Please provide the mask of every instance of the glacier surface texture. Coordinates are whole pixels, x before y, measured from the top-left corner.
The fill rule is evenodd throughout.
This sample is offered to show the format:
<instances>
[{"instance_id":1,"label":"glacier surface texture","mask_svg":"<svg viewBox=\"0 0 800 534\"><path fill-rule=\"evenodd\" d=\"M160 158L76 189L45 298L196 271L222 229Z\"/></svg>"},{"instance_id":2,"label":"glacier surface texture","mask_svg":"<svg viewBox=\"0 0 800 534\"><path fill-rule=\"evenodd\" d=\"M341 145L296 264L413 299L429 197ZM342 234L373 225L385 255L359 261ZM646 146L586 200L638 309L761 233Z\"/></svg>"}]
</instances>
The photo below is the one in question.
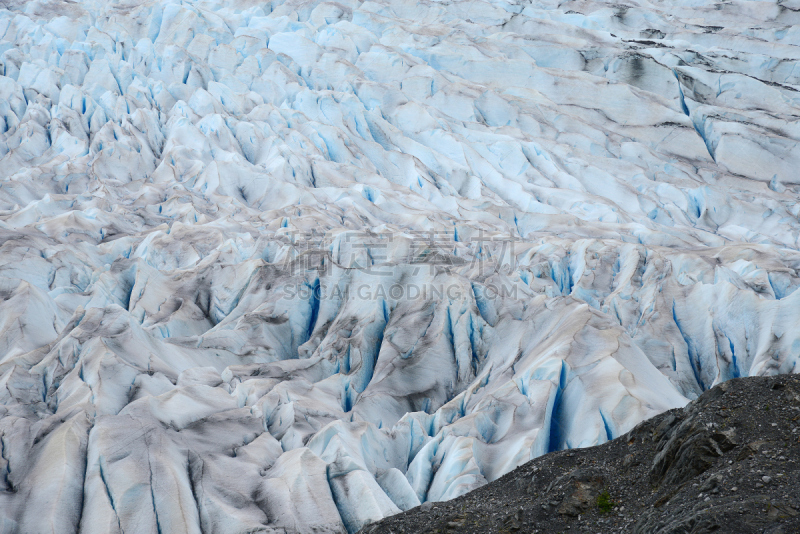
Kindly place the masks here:
<instances>
[{"instance_id":1,"label":"glacier surface texture","mask_svg":"<svg viewBox=\"0 0 800 534\"><path fill-rule=\"evenodd\" d=\"M800 1L725 1L383 0L356 2L221 0L4 0L0 8L0 533L353 533L370 522L418 505L459 496L548 451L600 444L732 377L794 372L800 353L800 221Z\"/></svg>"}]
</instances>

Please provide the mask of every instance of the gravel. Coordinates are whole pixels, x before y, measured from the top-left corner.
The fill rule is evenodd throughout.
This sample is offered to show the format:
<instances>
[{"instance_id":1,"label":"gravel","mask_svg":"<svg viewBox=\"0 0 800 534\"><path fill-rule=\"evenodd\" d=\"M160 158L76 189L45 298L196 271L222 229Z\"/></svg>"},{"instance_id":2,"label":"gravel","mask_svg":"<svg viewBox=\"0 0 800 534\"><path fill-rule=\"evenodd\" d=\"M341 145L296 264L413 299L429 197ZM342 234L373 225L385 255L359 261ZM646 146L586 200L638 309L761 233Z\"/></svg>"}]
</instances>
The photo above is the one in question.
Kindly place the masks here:
<instances>
[{"instance_id":1,"label":"gravel","mask_svg":"<svg viewBox=\"0 0 800 534\"><path fill-rule=\"evenodd\" d=\"M793 489L800 486L800 440L794 430L800 415L800 378L796 374L773 377L753 377L730 380L710 390L682 409L668 411L638 425L625 435L600 446L554 452L535 459L495 481L453 501L429 503L365 527L361 532L369 534L539 532L544 533L571 532L656 534L721 532L786 534L800 531L800 494Z\"/></svg>"}]
</instances>

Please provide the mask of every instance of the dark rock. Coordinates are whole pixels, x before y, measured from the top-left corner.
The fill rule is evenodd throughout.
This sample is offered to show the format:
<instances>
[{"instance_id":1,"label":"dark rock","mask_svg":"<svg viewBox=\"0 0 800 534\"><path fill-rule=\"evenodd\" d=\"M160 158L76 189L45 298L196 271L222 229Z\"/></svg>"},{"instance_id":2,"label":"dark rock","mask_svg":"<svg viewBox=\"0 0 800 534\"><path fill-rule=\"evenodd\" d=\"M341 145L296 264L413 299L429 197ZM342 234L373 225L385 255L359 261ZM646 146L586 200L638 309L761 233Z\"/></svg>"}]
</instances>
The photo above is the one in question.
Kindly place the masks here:
<instances>
[{"instance_id":1,"label":"dark rock","mask_svg":"<svg viewBox=\"0 0 800 534\"><path fill-rule=\"evenodd\" d=\"M743 460L749 457L758 452L761 446L762 446L768 443L763 440L760 440L749 443L744 447L742 449L737 456L737 461Z\"/></svg>"},{"instance_id":2,"label":"dark rock","mask_svg":"<svg viewBox=\"0 0 800 534\"><path fill-rule=\"evenodd\" d=\"M592 506L596 504L597 498L603 488L604 482L603 477L595 470L579 468L571 472L566 476L568 487L567 494L557 508L559 514L576 517L585 512Z\"/></svg>"},{"instance_id":3,"label":"dark rock","mask_svg":"<svg viewBox=\"0 0 800 534\"><path fill-rule=\"evenodd\" d=\"M520 532L590 532L595 533L632 532L642 534L764 533L783 534L800 531L800 501L793 489L800 486L800 439L792 431L794 418L800 416L793 407L800 403L800 375L735 379L709 390L685 407L667 412L641 423L625 435L597 447L556 452L537 458L487 485L452 501L422 506L371 525L375 534L406 533L430 534ZM765 406L770 405L769 420L764 420Z\"/></svg>"},{"instance_id":4,"label":"dark rock","mask_svg":"<svg viewBox=\"0 0 800 534\"><path fill-rule=\"evenodd\" d=\"M523 514L522 510L518 510L517 512L512 515L508 516L504 521L504 526L506 531L516 532L520 530L522 526Z\"/></svg>"},{"instance_id":5,"label":"dark rock","mask_svg":"<svg viewBox=\"0 0 800 534\"><path fill-rule=\"evenodd\" d=\"M780 503L771 503L767 515L770 520L786 519L798 516L798 513L795 509L788 505Z\"/></svg>"},{"instance_id":6,"label":"dark rock","mask_svg":"<svg viewBox=\"0 0 800 534\"><path fill-rule=\"evenodd\" d=\"M654 460L651 475L655 482L660 482L667 485L678 485L706 471L714 462L718 458L736 446L735 434L732 430L724 432L710 432L700 426L690 417L681 424L672 426L665 432Z\"/></svg>"},{"instance_id":7,"label":"dark rock","mask_svg":"<svg viewBox=\"0 0 800 534\"><path fill-rule=\"evenodd\" d=\"M641 463L640 462L636 460L635 455L631 453L631 454L626 455L623 459L623 466L627 468L639 465Z\"/></svg>"},{"instance_id":8,"label":"dark rock","mask_svg":"<svg viewBox=\"0 0 800 534\"><path fill-rule=\"evenodd\" d=\"M700 488L700 492L707 492L715 490L722 483L723 479L722 475L717 474L710 477L708 479Z\"/></svg>"}]
</instances>

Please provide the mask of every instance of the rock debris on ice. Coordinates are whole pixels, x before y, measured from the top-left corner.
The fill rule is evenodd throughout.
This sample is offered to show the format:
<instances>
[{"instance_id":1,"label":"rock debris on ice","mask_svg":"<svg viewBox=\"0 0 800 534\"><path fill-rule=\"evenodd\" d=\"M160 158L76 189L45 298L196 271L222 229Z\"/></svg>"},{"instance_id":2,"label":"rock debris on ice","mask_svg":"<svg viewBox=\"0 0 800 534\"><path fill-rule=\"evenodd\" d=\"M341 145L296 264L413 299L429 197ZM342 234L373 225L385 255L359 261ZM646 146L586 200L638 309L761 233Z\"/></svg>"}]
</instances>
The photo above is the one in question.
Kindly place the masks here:
<instances>
[{"instance_id":1,"label":"rock debris on ice","mask_svg":"<svg viewBox=\"0 0 800 534\"><path fill-rule=\"evenodd\" d=\"M800 356L800 221L800 5L796 1L719 3L448 1L75 0L5 0L0 10L0 531L12 533L354 532L370 522L426 502L455 498L548 451L599 444L731 377L793 372Z\"/></svg>"}]
</instances>

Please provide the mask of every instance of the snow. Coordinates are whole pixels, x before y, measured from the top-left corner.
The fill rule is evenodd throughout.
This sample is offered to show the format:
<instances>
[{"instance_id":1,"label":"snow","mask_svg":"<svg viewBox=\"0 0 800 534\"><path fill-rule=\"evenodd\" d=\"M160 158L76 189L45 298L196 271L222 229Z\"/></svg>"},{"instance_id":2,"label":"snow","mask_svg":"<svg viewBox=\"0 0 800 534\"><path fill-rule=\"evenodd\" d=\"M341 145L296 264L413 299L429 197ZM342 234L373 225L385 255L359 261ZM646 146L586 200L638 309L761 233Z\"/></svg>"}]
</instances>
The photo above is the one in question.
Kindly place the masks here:
<instances>
[{"instance_id":1,"label":"snow","mask_svg":"<svg viewBox=\"0 0 800 534\"><path fill-rule=\"evenodd\" d=\"M0 16L0 532L348 532L421 503L455 498L548 451L600 444L732 377L794 372L800 353L800 202L800 68L800 14L772 2L633 2L379 1L357 2L218 0L6 0Z\"/></svg>"}]
</instances>

